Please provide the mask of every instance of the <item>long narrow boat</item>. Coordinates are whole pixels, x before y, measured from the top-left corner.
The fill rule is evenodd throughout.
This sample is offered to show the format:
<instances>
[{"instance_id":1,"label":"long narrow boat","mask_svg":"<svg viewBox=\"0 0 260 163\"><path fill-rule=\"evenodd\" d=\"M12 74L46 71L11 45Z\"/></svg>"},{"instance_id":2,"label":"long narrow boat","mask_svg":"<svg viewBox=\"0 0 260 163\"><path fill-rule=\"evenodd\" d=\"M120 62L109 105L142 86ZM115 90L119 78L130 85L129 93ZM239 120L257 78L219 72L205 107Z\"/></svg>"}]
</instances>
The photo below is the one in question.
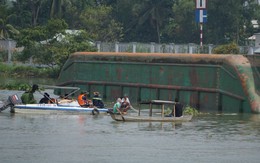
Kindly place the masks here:
<instances>
[{"instance_id":1,"label":"long narrow boat","mask_svg":"<svg viewBox=\"0 0 260 163\"><path fill-rule=\"evenodd\" d=\"M110 113L111 118L116 121L133 122L184 122L191 121L192 117L192 115L185 115L181 117L161 117L157 116L152 117L148 116L137 116L125 115Z\"/></svg>"},{"instance_id":2,"label":"long narrow boat","mask_svg":"<svg viewBox=\"0 0 260 163\"><path fill-rule=\"evenodd\" d=\"M191 115L185 115L178 117L174 116L175 114L174 115L170 117L168 117L164 116L164 111L165 105L169 105L173 106L173 112L175 113L175 106L176 102L172 101L158 100L149 100L151 101L146 101L139 103L142 104L147 104L150 106L148 115L140 115L141 113L141 109L140 107L137 115L131 115L125 114L127 115L117 113L113 113L110 109L108 112L113 120L117 121L132 122L184 122L191 121L193 116ZM153 111L152 106L154 105L159 105L161 109L160 116L156 115L153 115Z\"/></svg>"}]
</instances>

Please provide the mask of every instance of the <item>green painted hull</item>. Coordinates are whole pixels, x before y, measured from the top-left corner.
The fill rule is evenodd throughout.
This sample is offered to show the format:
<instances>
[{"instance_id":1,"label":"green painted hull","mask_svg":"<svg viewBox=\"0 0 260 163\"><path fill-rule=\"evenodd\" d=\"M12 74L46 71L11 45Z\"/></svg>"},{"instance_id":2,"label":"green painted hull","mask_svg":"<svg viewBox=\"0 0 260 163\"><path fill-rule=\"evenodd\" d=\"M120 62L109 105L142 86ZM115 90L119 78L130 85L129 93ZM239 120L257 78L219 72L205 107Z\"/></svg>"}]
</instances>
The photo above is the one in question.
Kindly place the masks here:
<instances>
[{"instance_id":1,"label":"green painted hull","mask_svg":"<svg viewBox=\"0 0 260 163\"><path fill-rule=\"evenodd\" d=\"M91 52L78 52L71 55L62 69L58 81L58 85L67 86L76 86L84 90L91 92L98 91L102 94L103 99L107 101L115 101L117 97L120 97L128 93L132 103L137 103L141 101L154 99L167 100L173 100L177 96L183 104L192 106L197 108L203 112L247 112L260 113L260 102L258 92L259 86L258 67L254 68L250 59L241 55L220 55L198 54L182 54L148 53L115 53L109 52L105 53ZM58 95L63 92L57 92Z\"/></svg>"}]
</instances>

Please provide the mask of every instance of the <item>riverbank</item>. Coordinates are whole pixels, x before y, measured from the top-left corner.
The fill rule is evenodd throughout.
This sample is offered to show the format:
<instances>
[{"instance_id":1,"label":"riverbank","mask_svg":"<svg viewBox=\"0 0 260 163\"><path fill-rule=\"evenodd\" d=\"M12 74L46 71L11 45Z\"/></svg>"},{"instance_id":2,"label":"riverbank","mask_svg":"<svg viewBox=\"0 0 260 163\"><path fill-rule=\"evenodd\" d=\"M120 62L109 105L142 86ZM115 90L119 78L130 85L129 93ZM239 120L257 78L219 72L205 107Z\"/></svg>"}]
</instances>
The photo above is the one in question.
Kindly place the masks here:
<instances>
[{"instance_id":1,"label":"riverbank","mask_svg":"<svg viewBox=\"0 0 260 163\"><path fill-rule=\"evenodd\" d=\"M0 63L0 77L1 75L0 82L0 89L5 90L3 89L12 90L26 90L30 85L35 84L54 84L58 73L51 69L52 68L41 67L27 66L29 65L12 64Z\"/></svg>"},{"instance_id":2,"label":"riverbank","mask_svg":"<svg viewBox=\"0 0 260 163\"><path fill-rule=\"evenodd\" d=\"M59 72L57 69L48 67L43 67L32 65L28 65L20 63L15 63L9 64L2 62L0 64L0 72L1 76L8 76L17 78L18 77L42 77L53 78L57 78Z\"/></svg>"}]
</instances>

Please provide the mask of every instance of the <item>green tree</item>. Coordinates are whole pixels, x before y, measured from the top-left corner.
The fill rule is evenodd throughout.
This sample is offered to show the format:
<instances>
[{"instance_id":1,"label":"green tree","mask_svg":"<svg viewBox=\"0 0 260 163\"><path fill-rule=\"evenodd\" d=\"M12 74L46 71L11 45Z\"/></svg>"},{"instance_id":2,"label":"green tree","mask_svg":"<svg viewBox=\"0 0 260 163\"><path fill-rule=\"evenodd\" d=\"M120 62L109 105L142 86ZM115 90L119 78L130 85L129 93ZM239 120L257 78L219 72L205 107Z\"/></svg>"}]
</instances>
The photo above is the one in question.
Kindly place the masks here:
<instances>
[{"instance_id":1,"label":"green tree","mask_svg":"<svg viewBox=\"0 0 260 163\"><path fill-rule=\"evenodd\" d=\"M13 2L13 7L9 10L11 10L12 16L11 15L10 20L16 27L21 29L22 28L30 27L31 25L31 13L29 9L28 3L26 1L22 1L18 0Z\"/></svg>"},{"instance_id":2,"label":"green tree","mask_svg":"<svg viewBox=\"0 0 260 163\"><path fill-rule=\"evenodd\" d=\"M13 36L19 34L19 31L12 26L12 25L8 23L8 18L10 17L6 17L5 19L0 18L0 39L9 39L13 37L15 37Z\"/></svg>"},{"instance_id":3,"label":"green tree","mask_svg":"<svg viewBox=\"0 0 260 163\"><path fill-rule=\"evenodd\" d=\"M79 31L73 34L65 33L65 29L67 29L67 25L64 20L56 19L51 19L46 26L40 26L24 29L21 31L21 35L17 38L19 46L23 46L24 48L23 52L16 57L21 61L26 61L30 58L33 58L34 63L42 65L46 65L54 70L58 70L58 72L65 62L71 53L78 51L92 51L96 50L92 45L90 41L89 36L85 31Z\"/></svg>"},{"instance_id":4,"label":"green tree","mask_svg":"<svg viewBox=\"0 0 260 163\"><path fill-rule=\"evenodd\" d=\"M15 28L27 32L29 36L25 35L25 38L31 37L30 36L28 29L33 29L32 33L36 32L39 28L43 28L49 32L48 36L44 30L44 39L49 39L53 37L55 33L61 33L61 31L57 31L45 28L51 18L57 18L62 19L68 24L67 28L74 29L82 29L88 32L90 37L95 40L106 41L122 41L129 42L133 41L142 42L161 42L188 43L190 42L199 43L199 24L195 22L195 12L194 14L195 5L194 0L121 0L50 0L20 0L12 1L12 6L4 0L0 2L0 17L2 20L2 25L1 29L3 30L3 24L10 24ZM260 20L260 6L256 4L256 0L231 0L227 1L221 0L210 0L207 7L208 17L208 22L203 25L203 43L222 44L232 42L243 45L246 38L250 36L254 33L260 32L260 28L253 28L251 20ZM58 28L60 24L53 24L53 28Z\"/></svg>"},{"instance_id":5,"label":"green tree","mask_svg":"<svg viewBox=\"0 0 260 163\"><path fill-rule=\"evenodd\" d=\"M207 28L206 33L208 40L207 42L218 44L234 42L238 44L244 44L245 38L249 36L250 30L252 25L250 20L254 19L257 7L252 6L258 6L251 0L243 1L245 0L231 0L227 1L221 0L212 0L208 2L208 22L206 25Z\"/></svg>"},{"instance_id":6,"label":"green tree","mask_svg":"<svg viewBox=\"0 0 260 163\"><path fill-rule=\"evenodd\" d=\"M0 18L5 17L7 14L7 10L8 8L6 2L2 0L0 0Z\"/></svg>"},{"instance_id":7,"label":"green tree","mask_svg":"<svg viewBox=\"0 0 260 163\"><path fill-rule=\"evenodd\" d=\"M53 18L62 18L62 9L64 2L64 0L52 0L51 6L50 17Z\"/></svg>"},{"instance_id":8,"label":"green tree","mask_svg":"<svg viewBox=\"0 0 260 163\"><path fill-rule=\"evenodd\" d=\"M24 47L24 49L21 54L22 55L18 55L18 60L25 61L27 61L29 58L34 57L34 56L37 52L37 48L39 45L40 41L46 40L47 39L45 35L45 30L44 28L40 26L35 26L37 27L26 28L21 30L19 36L15 38L17 42L17 46L20 47Z\"/></svg>"},{"instance_id":9,"label":"green tree","mask_svg":"<svg viewBox=\"0 0 260 163\"><path fill-rule=\"evenodd\" d=\"M194 10L194 1L190 0L179 0L174 3L174 4L172 8L173 14L168 20L168 22L164 29L164 37L168 42L181 43L199 43L199 33L197 25L195 21Z\"/></svg>"},{"instance_id":10,"label":"green tree","mask_svg":"<svg viewBox=\"0 0 260 163\"><path fill-rule=\"evenodd\" d=\"M63 18L68 24L71 30L72 29L82 29L81 24L80 16L85 9L89 6L90 7L95 7L94 2L94 0L87 0L89 1L83 0L70 0L70 3L66 3L68 4L64 5Z\"/></svg>"},{"instance_id":11,"label":"green tree","mask_svg":"<svg viewBox=\"0 0 260 163\"><path fill-rule=\"evenodd\" d=\"M260 32L260 28L255 28L252 23L251 20L256 20L259 25L260 23L260 5L255 3L257 2L254 0L248 0L246 4L244 6L243 13L243 17L245 26L244 33L242 33L242 37L247 37L253 35L254 33L258 33Z\"/></svg>"},{"instance_id":12,"label":"green tree","mask_svg":"<svg viewBox=\"0 0 260 163\"><path fill-rule=\"evenodd\" d=\"M16 35L20 33L19 32L13 25L10 21L10 19L12 16L12 14L10 14L8 6L6 1L0 1L0 39L8 39L12 38Z\"/></svg>"},{"instance_id":13,"label":"green tree","mask_svg":"<svg viewBox=\"0 0 260 163\"><path fill-rule=\"evenodd\" d=\"M52 41L56 39L55 36L56 34L61 33L61 34L64 33L65 29L67 28L67 24L63 21L65 20L56 19L52 19L50 20L49 20L47 25L45 26L39 26L28 28L21 30L21 34L16 38L18 46L23 47L24 47L24 49L21 56L20 57L21 60L26 60L32 57L35 58L37 53L38 53L37 50L40 46L41 48L41 44L47 44Z\"/></svg>"},{"instance_id":14,"label":"green tree","mask_svg":"<svg viewBox=\"0 0 260 163\"><path fill-rule=\"evenodd\" d=\"M161 41L161 33L162 35L161 29L167 22L168 18L171 14L171 8L173 4L173 0L163 0L159 1L155 0L142 0L140 1L135 3L135 4L132 9L133 14L134 18L131 23L130 28L136 27L137 31L139 29L146 30L151 29L149 34L151 40L149 41L154 41L160 43ZM146 33L144 32L146 31L140 31L137 33L142 32ZM140 26L142 26L145 28L140 28Z\"/></svg>"},{"instance_id":15,"label":"green tree","mask_svg":"<svg viewBox=\"0 0 260 163\"><path fill-rule=\"evenodd\" d=\"M122 31L123 29L121 23L117 22L111 15L112 8L107 6L99 6L95 7L88 7L82 12L80 16L81 24L81 28L86 30L90 35L92 39L102 41L119 41L121 40L123 36Z\"/></svg>"},{"instance_id":16,"label":"green tree","mask_svg":"<svg viewBox=\"0 0 260 163\"><path fill-rule=\"evenodd\" d=\"M47 65L53 69L57 69L60 70L70 55L71 54L78 51L96 51L95 47L91 45L93 44L89 41L89 37L88 34L84 31L78 31L78 33L76 34L68 34L68 33L63 35L63 39L59 40L56 39L46 45L40 45L38 48L38 52L36 53L34 61L37 63L44 65Z\"/></svg>"},{"instance_id":17,"label":"green tree","mask_svg":"<svg viewBox=\"0 0 260 163\"><path fill-rule=\"evenodd\" d=\"M13 1L12 14L16 16L13 17L13 23L17 22L16 25L17 26L25 28L27 28L31 26L36 26L48 22L46 21L42 21L50 18L49 17L46 13L49 11L46 12L46 9L49 9L49 0L15 0L17 1Z\"/></svg>"},{"instance_id":18,"label":"green tree","mask_svg":"<svg viewBox=\"0 0 260 163\"><path fill-rule=\"evenodd\" d=\"M45 36L49 39L53 38L54 37L58 35L56 34L64 34L66 29L68 28L68 24L66 23L64 19L50 19L45 27L44 26L45 32Z\"/></svg>"}]
</instances>

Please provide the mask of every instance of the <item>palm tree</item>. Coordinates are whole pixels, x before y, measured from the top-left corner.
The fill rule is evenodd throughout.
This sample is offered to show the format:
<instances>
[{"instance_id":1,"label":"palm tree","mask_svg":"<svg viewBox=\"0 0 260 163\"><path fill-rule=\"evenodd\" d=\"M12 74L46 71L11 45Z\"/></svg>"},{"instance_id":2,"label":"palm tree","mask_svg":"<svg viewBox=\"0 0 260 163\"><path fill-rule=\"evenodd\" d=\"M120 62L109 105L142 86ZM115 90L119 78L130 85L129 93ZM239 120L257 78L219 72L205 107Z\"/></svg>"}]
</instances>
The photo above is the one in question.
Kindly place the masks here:
<instances>
[{"instance_id":1,"label":"palm tree","mask_svg":"<svg viewBox=\"0 0 260 163\"><path fill-rule=\"evenodd\" d=\"M50 18L54 18L65 19L64 17L66 13L70 8L71 7L77 10L81 10L85 8L86 4L91 3L91 2L84 0L52 0L50 10ZM74 13L68 13L71 14L76 14ZM80 11L75 11L78 12Z\"/></svg>"},{"instance_id":2,"label":"palm tree","mask_svg":"<svg viewBox=\"0 0 260 163\"><path fill-rule=\"evenodd\" d=\"M159 0L161 1L155 0L142 0L141 3L137 3L135 7L133 8L137 8L137 10L133 12L136 12L138 17L135 21L135 24L139 25L143 25L148 22L156 31L157 39L158 43L160 43L160 33L161 33L160 29L163 24L163 23L168 16L171 11L171 9L173 1L171 0Z\"/></svg>"},{"instance_id":3,"label":"palm tree","mask_svg":"<svg viewBox=\"0 0 260 163\"><path fill-rule=\"evenodd\" d=\"M12 26L12 25L7 23L7 21L9 17L9 16L5 19L1 19L0 17L0 39L4 39L5 40L10 39L11 35L14 34L19 34L19 31Z\"/></svg>"},{"instance_id":4,"label":"palm tree","mask_svg":"<svg viewBox=\"0 0 260 163\"><path fill-rule=\"evenodd\" d=\"M8 61L10 64L11 60L11 41L10 37L14 34L18 34L19 32L19 31L15 29L12 25L7 23L8 17L5 19L0 18L0 41L1 39L4 40L8 40Z\"/></svg>"},{"instance_id":5,"label":"palm tree","mask_svg":"<svg viewBox=\"0 0 260 163\"><path fill-rule=\"evenodd\" d=\"M50 17L53 18L62 18L63 11L62 10L63 7L68 0L52 0L51 6Z\"/></svg>"}]
</instances>

